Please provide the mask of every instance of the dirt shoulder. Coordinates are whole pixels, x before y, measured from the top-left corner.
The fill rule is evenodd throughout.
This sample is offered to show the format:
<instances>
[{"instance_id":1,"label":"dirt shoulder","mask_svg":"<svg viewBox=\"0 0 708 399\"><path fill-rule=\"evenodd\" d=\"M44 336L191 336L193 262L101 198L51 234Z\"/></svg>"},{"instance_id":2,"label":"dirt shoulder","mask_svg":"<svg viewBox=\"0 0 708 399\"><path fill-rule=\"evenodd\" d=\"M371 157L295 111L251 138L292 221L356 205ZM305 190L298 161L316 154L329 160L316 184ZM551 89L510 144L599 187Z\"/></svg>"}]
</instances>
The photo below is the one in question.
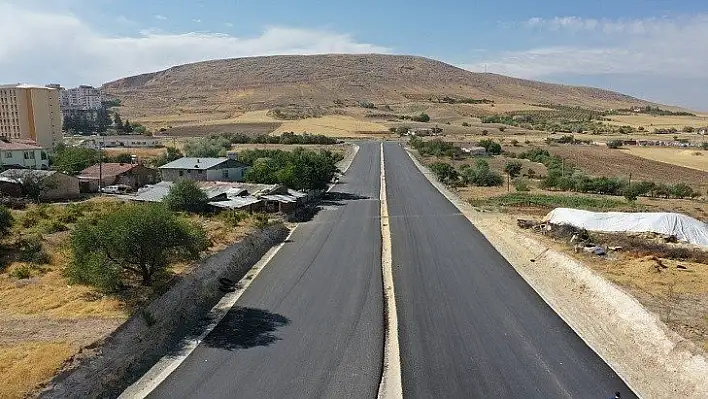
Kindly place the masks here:
<instances>
[{"instance_id":1,"label":"dirt shoulder","mask_svg":"<svg viewBox=\"0 0 708 399\"><path fill-rule=\"evenodd\" d=\"M582 262L564 253L560 246L543 241L533 234L518 228L513 216L497 213L477 211L437 181L433 175L413 159L426 176L486 237L519 273L589 346L599 355L642 397L708 397L708 363L701 349L669 328L658 315L645 308L629 291L608 280Z\"/></svg>"}]
</instances>

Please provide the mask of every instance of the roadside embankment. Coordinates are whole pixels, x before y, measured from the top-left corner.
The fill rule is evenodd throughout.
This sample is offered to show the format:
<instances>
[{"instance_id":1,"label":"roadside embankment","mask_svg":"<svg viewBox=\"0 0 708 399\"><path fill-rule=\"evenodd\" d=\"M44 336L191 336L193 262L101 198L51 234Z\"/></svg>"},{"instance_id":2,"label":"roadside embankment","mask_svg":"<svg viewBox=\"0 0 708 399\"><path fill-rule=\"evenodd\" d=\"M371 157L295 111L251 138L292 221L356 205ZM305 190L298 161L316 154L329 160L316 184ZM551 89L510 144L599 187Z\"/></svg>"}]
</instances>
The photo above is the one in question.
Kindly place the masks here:
<instances>
[{"instance_id":1,"label":"roadside embankment","mask_svg":"<svg viewBox=\"0 0 708 399\"><path fill-rule=\"evenodd\" d=\"M128 386L142 375L188 333L204 321L203 317L219 300L224 294L220 289L219 279L224 278L237 281L274 245L284 240L289 231L282 223L257 231L222 251L200 261L194 268L194 272L184 277L167 292L133 315L122 325L104 340L86 348L71 360L63 372L57 375L41 393L40 398L116 397Z\"/></svg>"}]
</instances>

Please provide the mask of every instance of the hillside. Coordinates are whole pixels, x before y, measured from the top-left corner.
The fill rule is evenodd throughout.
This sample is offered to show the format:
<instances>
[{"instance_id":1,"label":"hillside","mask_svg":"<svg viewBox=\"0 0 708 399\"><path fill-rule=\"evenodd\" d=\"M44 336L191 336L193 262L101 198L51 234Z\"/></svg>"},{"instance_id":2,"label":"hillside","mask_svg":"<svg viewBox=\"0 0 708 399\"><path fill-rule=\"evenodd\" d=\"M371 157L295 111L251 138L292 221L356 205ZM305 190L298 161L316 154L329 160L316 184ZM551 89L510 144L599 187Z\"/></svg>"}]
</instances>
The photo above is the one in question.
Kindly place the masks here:
<instances>
[{"instance_id":1,"label":"hillside","mask_svg":"<svg viewBox=\"0 0 708 399\"><path fill-rule=\"evenodd\" d=\"M607 109L647 103L639 99L606 90L545 83L486 73L473 73L445 63L421 57L377 54L357 55L328 54L305 56L273 56L207 61L173 67L164 71L129 77L105 84L102 89L123 101L122 112L133 117L190 113L231 113L292 105L310 107L333 107L335 103L352 106L363 100L382 105L402 105L447 96L493 100L498 103L557 104Z\"/></svg>"}]
</instances>

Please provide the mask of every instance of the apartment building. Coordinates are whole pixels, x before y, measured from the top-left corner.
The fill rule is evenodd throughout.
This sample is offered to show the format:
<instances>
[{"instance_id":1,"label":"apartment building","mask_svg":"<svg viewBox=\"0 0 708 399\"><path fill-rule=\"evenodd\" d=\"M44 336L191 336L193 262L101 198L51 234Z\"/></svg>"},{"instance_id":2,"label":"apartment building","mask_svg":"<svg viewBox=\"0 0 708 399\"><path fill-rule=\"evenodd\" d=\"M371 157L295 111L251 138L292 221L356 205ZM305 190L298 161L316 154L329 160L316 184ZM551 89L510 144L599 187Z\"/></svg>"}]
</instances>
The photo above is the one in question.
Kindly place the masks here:
<instances>
[{"instance_id":1,"label":"apartment building","mask_svg":"<svg viewBox=\"0 0 708 399\"><path fill-rule=\"evenodd\" d=\"M97 110L102 108L102 98L100 90L88 85L81 85L75 88L65 89L57 85L48 85L51 87L59 89L60 101L60 105L63 110L82 111Z\"/></svg>"},{"instance_id":2,"label":"apartment building","mask_svg":"<svg viewBox=\"0 0 708 399\"><path fill-rule=\"evenodd\" d=\"M62 122L58 90L49 87L23 84L12 84L10 85L0 85L0 137L8 139L16 139L31 140L44 148L53 148L62 141Z\"/></svg>"}]
</instances>

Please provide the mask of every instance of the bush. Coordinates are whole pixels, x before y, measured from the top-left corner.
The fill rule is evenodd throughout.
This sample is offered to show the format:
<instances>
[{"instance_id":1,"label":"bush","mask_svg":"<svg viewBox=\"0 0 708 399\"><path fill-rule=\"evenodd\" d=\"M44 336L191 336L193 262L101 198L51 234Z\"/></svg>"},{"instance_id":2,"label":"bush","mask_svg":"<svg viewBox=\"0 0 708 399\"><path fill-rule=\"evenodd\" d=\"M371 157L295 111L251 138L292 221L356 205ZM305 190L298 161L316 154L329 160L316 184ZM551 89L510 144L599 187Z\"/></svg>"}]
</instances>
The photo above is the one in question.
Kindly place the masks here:
<instances>
[{"instance_id":1,"label":"bush","mask_svg":"<svg viewBox=\"0 0 708 399\"><path fill-rule=\"evenodd\" d=\"M465 165L460 171L460 175L464 184L468 184L485 187L499 186L503 184L503 177L498 173L490 170L489 163L483 159L478 159L474 166Z\"/></svg>"},{"instance_id":2,"label":"bush","mask_svg":"<svg viewBox=\"0 0 708 399\"><path fill-rule=\"evenodd\" d=\"M440 139L436 139L429 141L425 141L419 138L412 138L410 141L411 146L414 148L423 156L449 157L453 159L457 159L462 158L464 154L461 148L456 146L449 142L444 141Z\"/></svg>"},{"instance_id":3,"label":"bush","mask_svg":"<svg viewBox=\"0 0 708 399\"><path fill-rule=\"evenodd\" d=\"M232 227L237 227L238 225L249 217L249 214L241 211L230 210L226 211L220 213L219 216L226 224Z\"/></svg>"},{"instance_id":4,"label":"bush","mask_svg":"<svg viewBox=\"0 0 708 399\"><path fill-rule=\"evenodd\" d=\"M269 226L270 224L270 219L268 215L264 213L258 213L253 215L254 221L254 226L257 228L262 229Z\"/></svg>"},{"instance_id":5,"label":"bush","mask_svg":"<svg viewBox=\"0 0 708 399\"><path fill-rule=\"evenodd\" d=\"M519 141L515 139L512 139L511 142L512 146L516 147L519 146Z\"/></svg>"},{"instance_id":6,"label":"bush","mask_svg":"<svg viewBox=\"0 0 708 399\"><path fill-rule=\"evenodd\" d=\"M693 127L689 126L685 126L682 128L682 132L687 133L692 133L696 130Z\"/></svg>"},{"instance_id":7,"label":"bush","mask_svg":"<svg viewBox=\"0 0 708 399\"><path fill-rule=\"evenodd\" d=\"M163 202L168 208L174 211L183 211L195 213L204 212L208 206L208 199L207 195L194 181L188 180L183 180L173 184Z\"/></svg>"},{"instance_id":8,"label":"bush","mask_svg":"<svg viewBox=\"0 0 708 399\"><path fill-rule=\"evenodd\" d=\"M488 139L484 139L479 142L479 146L485 148L487 154L492 155L497 155L501 154L502 148L500 144L493 141L494 140Z\"/></svg>"},{"instance_id":9,"label":"bush","mask_svg":"<svg viewBox=\"0 0 708 399\"><path fill-rule=\"evenodd\" d=\"M19 260L36 264L48 264L51 260L51 258L47 252L43 249L42 240L42 236L38 234L34 234L27 237L24 237L18 240L17 244L19 251Z\"/></svg>"},{"instance_id":10,"label":"bush","mask_svg":"<svg viewBox=\"0 0 708 399\"><path fill-rule=\"evenodd\" d=\"M483 136L489 135L487 134L489 133L487 129L483 129L481 133L482 137Z\"/></svg>"},{"instance_id":11,"label":"bush","mask_svg":"<svg viewBox=\"0 0 708 399\"><path fill-rule=\"evenodd\" d=\"M673 197L681 199L695 197L701 194L695 192L690 186L684 183L677 183L670 188L670 193Z\"/></svg>"},{"instance_id":12,"label":"bush","mask_svg":"<svg viewBox=\"0 0 708 399\"><path fill-rule=\"evenodd\" d=\"M412 120L418 122L429 122L430 120L430 118L428 114L426 113L420 113L422 114L412 117Z\"/></svg>"},{"instance_id":13,"label":"bush","mask_svg":"<svg viewBox=\"0 0 708 399\"><path fill-rule=\"evenodd\" d=\"M536 177L536 173L534 169L530 168L527 171L526 176L531 179L535 178Z\"/></svg>"},{"instance_id":14,"label":"bush","mask_svg":"<svg viewBox=\"0 0 708 399\"><path fill-rule=\"evenodd\" d=\"M514 182L514 186L516 191L519 192L526 192L530 191L530 189L528 183L525 179L516 179Z\"/></svg>"},{"instance_id":15,"label":"bush","mask_svg":"<svg viewBox=\"0 0 708 399\"><path fill-rule=\"evenodd\" d=\"M143 285L151 285L156 275L165 271L175 261L196 259L209 245L205 232L202 227L179 218L163 206L158 204L142 205L127 205L103 218L94 226L81 222L71 234L71 248L74 259L65 272L71 281L92 285L108 291L117 289L122 285L121 277L125 273L140 277Z\"/></svg>"},{"instance_id":16,"label":"bush","mask_svg":"<svg viewBox=\"0 0 708 399\"><path fill-rule=\"evenodd\" d=\"M253 167L246 173L246 181L254 183L269 184L278 183L296 190L302 190L325 189L338 171L336 164L344 158L341 154L325 150L315 151L297 148L293 151L273 150L252 150L241 152L241 161Z\"/></svg>"},{"instance_id":17,"label":"bush","mask_svg":"<svg viewBox=\"0 0 708 399\"><path fill-rule=\"evenodd\" d=\"M16 267L10 274L10 276L19 280L26 279L28 279L32 277L32 273L31 269L27 266L25 265L21 265L23 266Z\"/></svg>"},{"instance_id":18,"label":"bush","mask_svg":"<svg viewBox=\"0 0 708 399\"><path fill-rule=\"evenodd\" d=\"M40 223L41 232L45 234L51 234L68 230L68 226L65 224L57 220L46 220Z\"/></svg>"},{"instance_id":19,"label":"bush","mask_svg":"<svg viewBox=\"0 0 708 399\"><path fill-rule=\"evenodd\" d=\"M467 122L463 122L462 125L464 127L468 127L471 125Z\"/></svg>"},{"instance_id":20,"label":"bush","mask_svg":"<svg viewBox=\"0 0 708 399\"><path fill-rule=\"evenodd\" d=\"M359 102L359 106L363 108L371 109L375 109L376 107L374 103L369 101L363 100Z\"/></svg>"},{"instance_id":21,"label":"bush","mask_svg":"<svg viewBox=\"0 0 708 399\"><path fill-rule=\"evenodd\" d=\"M622 140L612 140L608 142L607 143L607 147L611 149L616 149L620 148L623 144Z\"/></svg>"},{"instance_id":22,"label":"bush","mask_svg":"<svg viewBox=\"0 0 708 399\"><path fill-rule=\"evenodd\" d=\"M499 126L501 127L498 127L498 129L500 132L504 132L506 129L507 128L503 126Z\"/></svg>"},{"instance_id":23,"label":"bush","mask_svg":"<svg viewBox=\"0 0 708 399\"><path fill-rule=\"evenodd\" d=\"M459 179L458 174L453 165L447 163L441 162L437 162L430 165L430 169L436 176L438 180L444 183L448 183L453 182Z\"/></svg>"},{"instance_id":24,"label":"bush","mask_svg":"<svg viewBox=\"0 0 708 399\"><path fill-rule=\"evenodd\" d=\"M82 207L79 205L73 204L69 204L63 208L57 216L57 221L63 223L74 223L81 217L82 217L84 212Z\"/></svg>"},{"instance_id":25,"label":"bush","mask_svg":"<svg viewBox=\"0 0 708 399\"><path fill-rule=\"evenodd\" d=\"M14 219L9 209L4 206L0 206L0 234L5 234L11 229Z\"/></svg>"}]
</instances>

